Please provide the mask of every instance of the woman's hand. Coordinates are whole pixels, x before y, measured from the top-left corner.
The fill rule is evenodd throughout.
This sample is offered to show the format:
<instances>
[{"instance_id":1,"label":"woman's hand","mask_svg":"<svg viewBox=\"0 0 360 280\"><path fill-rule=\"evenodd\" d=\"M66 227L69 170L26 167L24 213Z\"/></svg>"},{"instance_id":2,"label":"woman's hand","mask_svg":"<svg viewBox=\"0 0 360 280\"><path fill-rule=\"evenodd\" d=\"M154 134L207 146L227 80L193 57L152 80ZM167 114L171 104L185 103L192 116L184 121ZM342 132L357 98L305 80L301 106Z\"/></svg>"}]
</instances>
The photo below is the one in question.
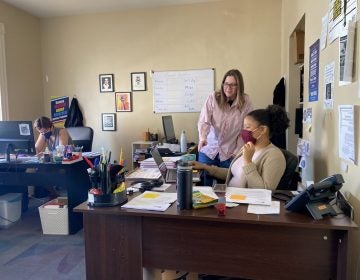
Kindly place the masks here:
<instances>
[{"instance_id":1,"label":"woman's hand","mask_svg":"<svg viewBox=\"0 0 360 280\"><path fill-rule=\"evenodd\" d=\"M207 144L207 140L201 140L200 142L199 140L198 147L198 151L200 151L202 147L206 146Z\"/></svg>"},{"instance_id":2,"label":"woman's hand","mask_svg":"<svg viewBox=\"0 0 360 280\"><path fill-rule=\"evenodd\" d=\"M255 152L255 147L253 143L251 142L247 142L249 143L244 144L243 149L243 158L244 164L248 164L252 162L252 158Z\"/></svg>"},{"instance_id":3,"label":"woman's hand","mask_svg":"<svg viewBox=\"0 0 360 280\"><path fill-rule=\"evenodd\" d=\"M191 162L193 169L200 170L206 170L206 169L208 165L195 161L191 161Z\"/></svg>"}]
</instances>

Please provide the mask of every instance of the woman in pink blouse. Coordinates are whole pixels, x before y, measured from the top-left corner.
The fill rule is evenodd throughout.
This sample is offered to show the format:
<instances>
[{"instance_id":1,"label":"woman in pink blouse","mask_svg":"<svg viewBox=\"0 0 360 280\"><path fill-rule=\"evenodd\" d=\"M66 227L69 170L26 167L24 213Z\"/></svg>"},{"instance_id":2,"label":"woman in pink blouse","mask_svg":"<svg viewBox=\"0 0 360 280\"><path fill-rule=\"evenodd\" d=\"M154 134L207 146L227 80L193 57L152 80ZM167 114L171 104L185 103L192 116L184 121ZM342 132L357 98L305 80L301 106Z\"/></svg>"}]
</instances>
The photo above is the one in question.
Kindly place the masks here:
<instances>
[{"instance_id":1,"label":"woman in pink blouse","mask_svg":"<svg viewBox=\"0 0 360 280\"><path fill-rule=\"evenodd\" d=\"M205 164L228 168L234 156L244 144L239 133L243 127L243 122L244 118L253 108L249 96L244 93L244 83L242 75L240 71L236 69L232 69L225 74L222 81L221 89L209 95L201 111L198 122L199 140L198 148L199 154L198 161ZM205 173L203 185L212 185L213 178Z\"/></svg>"}]
</instances>

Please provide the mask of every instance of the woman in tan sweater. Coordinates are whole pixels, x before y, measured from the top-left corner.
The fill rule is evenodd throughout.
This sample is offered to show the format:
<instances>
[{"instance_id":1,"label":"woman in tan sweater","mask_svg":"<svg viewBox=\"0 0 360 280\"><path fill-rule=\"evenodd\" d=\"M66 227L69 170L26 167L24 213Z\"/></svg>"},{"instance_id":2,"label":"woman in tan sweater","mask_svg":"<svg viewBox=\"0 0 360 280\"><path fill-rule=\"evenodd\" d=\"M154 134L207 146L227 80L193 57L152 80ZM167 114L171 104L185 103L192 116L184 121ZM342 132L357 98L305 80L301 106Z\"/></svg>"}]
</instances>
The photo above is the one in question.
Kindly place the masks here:
<instances>
[{"instance_id":1,"label":"woman in tan sweater","mask_svg":"<svg viewBox=\"0 0 360 280\"><path fill-rule=\"evenodd\" d=\"M283 133L289 126L289 120L284 109L277 105L270 105L265 109L259 109L251 112L244 118L244 127L241 131L242 138L245 143L231 163L230 168L223 168L211 165L204 164L194 161L193 166L194 169L205 170L213 177L224 180L227 185L232 187L262 188L275 190L284 172L286 165L285 159L280 149L273 145L270 140L272 135Z\"/></svg>"}]
</instances>

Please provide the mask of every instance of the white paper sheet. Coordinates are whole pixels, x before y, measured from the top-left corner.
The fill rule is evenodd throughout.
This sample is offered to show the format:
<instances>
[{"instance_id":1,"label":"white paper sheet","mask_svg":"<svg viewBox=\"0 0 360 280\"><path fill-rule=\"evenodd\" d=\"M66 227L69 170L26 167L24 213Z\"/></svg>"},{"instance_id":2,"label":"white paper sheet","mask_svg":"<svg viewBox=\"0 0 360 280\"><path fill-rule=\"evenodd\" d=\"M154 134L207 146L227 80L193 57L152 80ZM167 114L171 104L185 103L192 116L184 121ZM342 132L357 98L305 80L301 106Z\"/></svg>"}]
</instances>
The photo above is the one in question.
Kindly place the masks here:
<instances>
[{"instance_id":1,"label":"white paper sheet","mask_svg":"<svg viewBox=\"0 0 360 280\"><path fill-rule=\"evenodd\" d=\"M280 202L278 201L273 201L272 200L271 205L249 205L248 208L247 213L258 214L279 214L280 212Z\"/></svg>"},{"instance_id":2,"label":"white paper sheet","mask_svg":"<svg viewBox=\"0 0 360 280\"><path fill-rule=\"evenodd\" d=\"M271 205L271 190L262 189L258 189L240 188L228 187L227 189L226 196L226 200L227 202L231 202L249 204Z\"/></svg>"},{"instance_id":3,"label":"white paper sheet","mask_svg":"<svg viewBox=\"0 0 360 280\"><path fill-rule=\"evenodd\" d=\"M350 162L355 163L355 157L354 124L354 105L339 105L339 157Z\"/></svg>"},{"instance_id":4,"label":"white paper sheet","mask_svg":"<svg viewBox=\"0 0 360 280\"><path fill-rule=\"evenodd\" d=\"M159 179L161 176L160 170L157 168L148 168L146 169L138 168L131 173L127 175L126 174L126 179Z\"/></svg>"},{"instance_id":5,"label":"white paper sheet","mask_svg":"<svg viewBox=\"0 0 360 280\"><path fill-rule=\"evenodd\" d=\"M123 204L122 208L126 208L144 210L161 211L165 211L171 204L177 200L177 194L175 193L162 193L150 191L145 191L144 193L134 198L124 205Z\"/></svg>"}]
</instances>

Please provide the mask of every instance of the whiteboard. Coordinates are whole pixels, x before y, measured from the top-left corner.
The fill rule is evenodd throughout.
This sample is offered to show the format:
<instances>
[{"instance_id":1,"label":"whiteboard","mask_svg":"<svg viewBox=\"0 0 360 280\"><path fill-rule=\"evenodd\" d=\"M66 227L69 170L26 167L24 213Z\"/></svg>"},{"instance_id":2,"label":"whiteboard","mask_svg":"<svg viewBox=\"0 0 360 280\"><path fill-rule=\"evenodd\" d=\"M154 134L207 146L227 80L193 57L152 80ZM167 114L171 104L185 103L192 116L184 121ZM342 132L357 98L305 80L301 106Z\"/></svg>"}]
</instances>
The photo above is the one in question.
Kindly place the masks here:
<instances>
[{"instance_id":1,"label":"whiteboard","mask_svg":"<svg viewBox=\"0 0 360 280\"><path fill-rule=\"evenodd\" d=\"M155 113L180 112L200 112L203 105L206 99L214 90L214 69L200 69L198 70L176 71L154 71L152 75L153 81L153 109Z\"/></svg>"}]
</instances>

